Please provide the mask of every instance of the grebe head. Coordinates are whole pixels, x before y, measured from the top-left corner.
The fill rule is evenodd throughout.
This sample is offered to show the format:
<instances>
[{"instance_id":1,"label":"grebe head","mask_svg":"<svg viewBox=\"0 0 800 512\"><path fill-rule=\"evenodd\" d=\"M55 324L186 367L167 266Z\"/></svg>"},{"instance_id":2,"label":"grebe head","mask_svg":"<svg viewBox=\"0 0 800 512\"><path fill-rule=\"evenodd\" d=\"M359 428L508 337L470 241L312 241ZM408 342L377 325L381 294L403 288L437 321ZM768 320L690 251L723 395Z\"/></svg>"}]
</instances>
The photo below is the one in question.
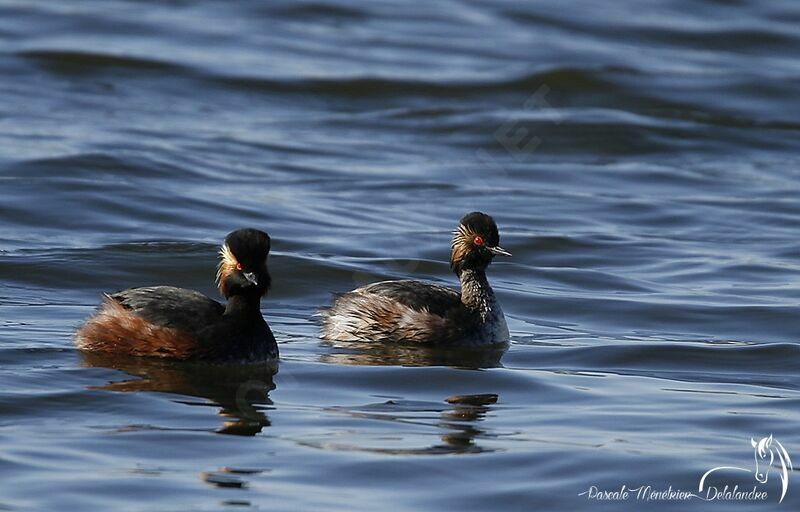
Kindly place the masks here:
<instances>
[{"instance_id":1,"label":"grebe head","mask_svg":"<svg viewBox=\"0 0 800 512\"><path fill-rule=\"evenodd\" d=\"M463 269L485 270L495 255L512 256L509 252L499 246L499 233L495 222L490 215L479 212L471 212L461 218L458 228L455 230L451 247L451 269L459 275Z\"/></svg>"},{"instance_id":2,"label":"grebe head","mask_svg":"<svg viewBox=\"0 0 800 512\"><path fill-rule=\"evenodd\" d=\"M220 293L227 298L236 295L248 295L258 297L265 295L270 287L271 280L267 267L267 258L270 248L270 238L265 232L250 228L237 230L228 234L220 250L220 261L217 273L217 283Z\"/></svg>"}]
</instances>

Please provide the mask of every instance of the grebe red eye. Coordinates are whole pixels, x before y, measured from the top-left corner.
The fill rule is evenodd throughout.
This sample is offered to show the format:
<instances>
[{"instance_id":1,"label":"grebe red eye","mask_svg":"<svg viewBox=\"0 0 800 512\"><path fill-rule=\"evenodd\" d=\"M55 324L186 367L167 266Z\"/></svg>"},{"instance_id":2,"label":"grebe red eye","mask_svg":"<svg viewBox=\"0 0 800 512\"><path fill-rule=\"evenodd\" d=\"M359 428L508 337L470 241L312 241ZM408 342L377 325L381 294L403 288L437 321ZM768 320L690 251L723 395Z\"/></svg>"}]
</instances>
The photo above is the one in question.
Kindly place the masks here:
<instances>
[{"instance_id":1,"label":"grebe red eye","mask_svg":"<svg viewBox=\"0 0 800 512\"><path fill-rule=\"evenodd\" d=\"M482 237L480 236L475 236L474 240L474 244L478 246L483 246L484 242Z\"/></svg>"},{"instance_id":2,"label":"grebe red eye","mask_svg":"<svg viewBox=\"0 0 800 512\"><path fill-rule=\"evenodd\" d=\"M242 267L241 263L237 263L236 266L236 270L242 271Z\"/></svg>"}]
</instances>

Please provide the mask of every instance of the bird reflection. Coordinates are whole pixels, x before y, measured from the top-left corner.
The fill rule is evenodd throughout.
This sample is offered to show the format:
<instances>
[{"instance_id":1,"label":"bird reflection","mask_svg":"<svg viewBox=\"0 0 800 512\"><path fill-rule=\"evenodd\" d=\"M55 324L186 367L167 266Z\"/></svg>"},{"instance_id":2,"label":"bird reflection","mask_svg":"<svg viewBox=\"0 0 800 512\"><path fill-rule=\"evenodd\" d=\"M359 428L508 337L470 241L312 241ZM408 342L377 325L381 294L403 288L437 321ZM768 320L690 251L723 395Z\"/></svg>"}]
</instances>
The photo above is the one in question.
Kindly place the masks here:
<instances>
[{"instance_id":1,"label":"bird reflection","mask_svg":"<svg viewBox=\"0 0 800 512\"><path fill-rule=\"evenodd\" d=\"M273 378L277 371L277 363L266 362L258 364L236 365L181 362L98 353L81 353L83 365L87 367L103 367L121 371L135 378L113 381L101 386L93 386L89 389L125 392L161 392L205 399L220 407L218 414L226 419L216 433L222 434L252 436L260 432L263 427L270 425L268 418L260 409L265 405L273 405L267 394L275 388ZM183 404L198 406L198 402L179 400Z\"/></svg>"},{"instance_id":2,"label":"bird reflection","mask_svg":"<svg viewBox=\"0 0 800 512\"><path fill-rule=\"evenodd\" d=\"M379 366L445 366L474 369L502 367L500 361L507 348L506 346L473 348L469 347L449 348L433 346L422 346L403 344L395 344L360 342L344 342L326 341L323 343L331 347L334 351L322 354L320 358L320 362L344 365Z\"/></svg>"},{"instance_id":3,"label":"bird reflection","mask_svg":"<svg viewBox=\"0 0 800 512\"><path fill-rule=\"evenodd\" d=\"M393 448L322 442L303 440L300 444L328 450L357 451L393 455L421 455L472 454L488 452L493 450L477 444L477 439L491 435L484 429L480 429L475 425L484 420L486 415L499 398L496 394L453 395L445 399L446 405L417 402L390 400L386 402L354 408L335 407L326 409L330 412L344 413L356 419L362 419L394 422L399 424L430 426L421 416L434 411L438 411L438 420L432 425L448 431L438 437L441 442L422 448Z\"/></svg>"},{"instance_id":4,"label":"bird reflection","mask_svg":"<svg viewBox=\"0 0 800 512\"><path fill-rule=\"evenodd\" d=\"M460 395L447 398L446 402L454 407L442 412L440 425L451 428L453 432L443 435L442 439L446 445L453 448L460 447L462 452L477 453L487 451L475 445L475 438L486 432L476 428L471 423L483 421L491 406L497 402L498 394L479 394L477 395Z\"/></svg>"}]
</instances>

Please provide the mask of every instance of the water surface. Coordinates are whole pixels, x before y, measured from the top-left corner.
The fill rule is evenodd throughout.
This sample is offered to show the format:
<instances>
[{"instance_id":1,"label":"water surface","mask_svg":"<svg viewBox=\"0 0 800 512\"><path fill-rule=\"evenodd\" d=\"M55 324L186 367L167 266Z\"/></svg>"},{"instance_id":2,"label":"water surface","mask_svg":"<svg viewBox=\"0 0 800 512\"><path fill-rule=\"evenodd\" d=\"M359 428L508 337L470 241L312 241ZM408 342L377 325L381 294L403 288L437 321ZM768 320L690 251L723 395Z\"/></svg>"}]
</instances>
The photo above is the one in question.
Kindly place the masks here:
<instances>
[{"instance_id":1,"label":"water surface","mask_svg":"<svg viewBox=\"0 0 800 512\"><path fill-rule=\"evenodd\" d=\"M701 474L714 466L754 467L751 442L772 435L800 462L800 321L800 201L800 60L800 4L784 1L521 2L368 2L38 1L4 0L0 10L0 510L437 509L484 510L793 510L800 504L800 482L793 473L782 504L778 463L769 474L766 502L598 502L579 495L593 486L696 490ZM106 291L158 283L189 287L212 295L217 246L226 233L243 225L267 229L273 238L273 289L263 307L282 349L281 365L217 367L83 355L74 349L70 336ZM326 344L318 339L313 314L337 292L380 279L417 277L455 286L447 261L450 233L460 215L474 209L493 214L513 258L492 264L490 278L507 314L513 342L505 354ZM753 487L753 474L720 473L717 483Z\"/></svg>"}]
</instances>

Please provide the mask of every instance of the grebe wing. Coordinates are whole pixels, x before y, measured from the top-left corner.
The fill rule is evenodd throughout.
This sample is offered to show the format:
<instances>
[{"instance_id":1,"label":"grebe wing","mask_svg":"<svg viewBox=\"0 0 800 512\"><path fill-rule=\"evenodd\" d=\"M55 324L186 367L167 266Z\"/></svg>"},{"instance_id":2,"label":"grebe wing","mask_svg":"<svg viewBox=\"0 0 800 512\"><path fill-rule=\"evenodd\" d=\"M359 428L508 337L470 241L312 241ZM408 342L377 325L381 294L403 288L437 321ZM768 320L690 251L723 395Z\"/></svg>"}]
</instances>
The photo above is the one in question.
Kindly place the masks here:
<instances>
[{"instance_id":1,"label":"grebe wing","mask_svg":"<svg viewBox=\"0 0 800 512\"><path fill-rule=\"evenodd\" d=\"M156 325L194 332L201 330L219 319L226 310L223 305L196 291L168 286L158 286L127 289L108 296L127 309Z\"/></svg>"},{"instance_id":2,"label":"grebe wing","mask_svg":"<svg viewBox=\"0 0 800 512\"><path fill-rule=\"evenodd\" d=\"M403 280L380 282L368 285L336 297L331 307L323 312L322 337L327 340L348 341L384 341L391 342L402 341L418 343L444 343L461 338L470 325L468 314L457 291L441 286L417 281Z\"/></svg>"},{"instance_id":3,"label":"grebe wing","mask_svg":"<svg viewBox=\"0 0 800 512\"><path fill-rule=\"evenodd\" d=\"M403 305L417 311L427 311L435 315L444 316L449 312L463 307L460 295L456 290L447 287L414 280L399 280L395 281L385 281L371 284L355 290L350 293L360 293L366 295L372 294L394 300Z\"/></svg>"}]
</instances>

